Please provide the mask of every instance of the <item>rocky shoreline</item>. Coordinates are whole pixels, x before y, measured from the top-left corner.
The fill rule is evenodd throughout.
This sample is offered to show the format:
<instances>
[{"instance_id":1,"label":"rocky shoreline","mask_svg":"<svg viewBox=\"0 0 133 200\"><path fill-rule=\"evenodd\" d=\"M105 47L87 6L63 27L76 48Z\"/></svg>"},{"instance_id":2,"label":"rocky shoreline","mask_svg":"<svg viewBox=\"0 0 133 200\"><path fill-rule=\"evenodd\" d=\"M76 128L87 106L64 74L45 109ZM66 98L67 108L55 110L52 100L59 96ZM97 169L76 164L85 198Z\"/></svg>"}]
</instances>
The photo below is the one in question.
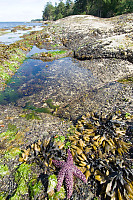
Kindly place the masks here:
<instances>
[{"instance_id":1,"label":"rocky shoreline","mask_svg":"<svg viewBox=\"0 0 133 200\"><path fill-rule=\"evenodd\" d=\"M85 87L85 91L80 89L73 90L73 85L65 84L65 87L60 85L60 89L53 86L53 88L49 87L47 93L42 88L41 93L31 95L18 100L15 104L11 103L8 105L0 105L0 131L1 135L0 144L0 158L1 166L7 166L8 170L3 171L0 167L0 174L2 178L0 181L0 199L31 199L27 191L22 191L22 196L18 197L14 196L16 190L19 195L18 188L19 184L14 179L15 170L21 166L21 162L19 162L19 158L22 151L39 139L41 140L48 136L62 135L67 136L69 127L76 124L79 118L89 112L94 112L101 113L105 116L110 113L122 112L130 116L127 120L132 132L133 122L133 47L133 14L126 14L108 19L101 19L96 17L83 15L77 16L71 16L51 23L42 30L37 32L32 32L28 35L25 35L22 40L11 45L0 45L0 55L1 59L0 64L3 71L6 75L1 76L0 83L2 91L5 89L7 79L15 73L25 58L28 51L35 45L40 48L45 48L51 50L57 49L65 51L65 54L55 56L54 58L50 55L41 53L32 57L35 59L42 59L43 61L54 60L67 56L78 59L80 69L84 68L90 70L95 79L95 85L88 89L85 83L80 84L81 89ZM97 198L95 191L88 192L88 187L84 185L80 181L76 180L77 188L73 195L73 199L92 199ZM32 105L42 109L47 99L53 99L52 105L47 103L47 108L51 109L49 113L38 113L33 109L24 109L29 99L34 103ZM44 170L35 164L32 168L32 174L34 178L33 185L35 180ZM32 199L47 199L47 192L41 189L40 192L32 196ZM84 191L79 191L79 185L84 186ZM63 90L74 91L71 93L65 94ZM32 116L28 121L25 116ZM80 196L80 192L87 196ZM12 67L8 69L9 63ZM131 143L133 141L131 135Z\"/></svg>"}]
</instances>

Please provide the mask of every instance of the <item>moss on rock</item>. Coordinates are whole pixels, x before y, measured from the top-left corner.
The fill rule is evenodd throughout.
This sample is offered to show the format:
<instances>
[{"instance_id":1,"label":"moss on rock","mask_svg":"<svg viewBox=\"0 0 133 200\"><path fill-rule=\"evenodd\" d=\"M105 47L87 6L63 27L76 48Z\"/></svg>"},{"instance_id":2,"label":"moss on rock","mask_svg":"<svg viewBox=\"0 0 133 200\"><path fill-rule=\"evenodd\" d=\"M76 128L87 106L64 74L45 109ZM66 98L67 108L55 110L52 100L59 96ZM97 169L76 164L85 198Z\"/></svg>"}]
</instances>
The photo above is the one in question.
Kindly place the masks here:
<instances>
[{"instance_id":1,"label":"moss on rock","mask_svg":"<svg viewBox=\"0 0 133 200\"><path fill-rule=\"evenodd\" d=\"M4 177L4 176L9 174L9 170L7 165L0 165L0 176Z\"/></svg>"}]
</instances>

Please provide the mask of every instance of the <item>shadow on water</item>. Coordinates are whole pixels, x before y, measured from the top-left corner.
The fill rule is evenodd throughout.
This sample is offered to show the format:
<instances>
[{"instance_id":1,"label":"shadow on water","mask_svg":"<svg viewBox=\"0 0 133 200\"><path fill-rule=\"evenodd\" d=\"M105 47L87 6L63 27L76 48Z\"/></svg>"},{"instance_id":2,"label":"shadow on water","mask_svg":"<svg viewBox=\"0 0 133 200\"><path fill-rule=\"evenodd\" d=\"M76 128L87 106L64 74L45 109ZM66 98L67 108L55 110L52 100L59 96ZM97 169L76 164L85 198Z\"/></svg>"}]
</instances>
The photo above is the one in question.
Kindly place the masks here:
<instances>
[{"instance_id":1,"label":"shadow on water","mask_svg":"<svg viewBox=\"0 0 133 200\"><path fill-rule=\"evenodd\" d=\"M49 92L55 94L56 89L58 88L62 95L65 95L70 96L74 93L77 93L85 90L95 84L95 80L90 70L89 70L85 68L81 68L79 62L72 58L68 57L64 58L50 62L44 62L40 60L28 59L24 62L18 70L17 72L11 79L4 91L0 93L0 103L3 104L7 104L13 102L15 102L20 98L34 94L39 94L42 89L44 94Z\"/></svg>"}]
</instances>

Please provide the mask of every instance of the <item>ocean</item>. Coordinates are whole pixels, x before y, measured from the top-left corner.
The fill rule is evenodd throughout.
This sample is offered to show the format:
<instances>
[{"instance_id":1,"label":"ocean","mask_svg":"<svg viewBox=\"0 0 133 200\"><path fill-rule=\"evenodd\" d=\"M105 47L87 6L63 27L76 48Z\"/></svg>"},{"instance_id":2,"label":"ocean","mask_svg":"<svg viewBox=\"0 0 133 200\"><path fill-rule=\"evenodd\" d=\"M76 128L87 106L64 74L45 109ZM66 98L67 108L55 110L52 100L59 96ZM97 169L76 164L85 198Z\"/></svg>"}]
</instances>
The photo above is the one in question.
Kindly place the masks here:
<instances>
[{"instance_id":1,"label":"ocean","mask_svg":"<svg viewBox=\"0 0 133 200\"><path fill-rule=\"evenodd\" d=\"M17 41L23 39L19 37L22 36L23 36L23 35L31 32L32 31L38 31L43 29L42 25L44 24L40 23L26 22L25 22L0 22L0 29L8 29L5 32L5 34L1 34L0 37L0 43L8 45L13 43ZM30 30L17 30L17 32L11 32L11 29L17 26L19 26L20 25L25 25L27 27L32 27L32 29Z\"/></svg>"},{"instance_id":2,"label":"ocean","mask_svg":"<svg viewBox=\"0 0 133 200\"><path fill-rule=\"evenodd\" d=\"M41 26L42 24L43 23L39 23L27 22L0 22L0 29L10 29L19 25L33 26Z\"/></svg>"}]
</instances>

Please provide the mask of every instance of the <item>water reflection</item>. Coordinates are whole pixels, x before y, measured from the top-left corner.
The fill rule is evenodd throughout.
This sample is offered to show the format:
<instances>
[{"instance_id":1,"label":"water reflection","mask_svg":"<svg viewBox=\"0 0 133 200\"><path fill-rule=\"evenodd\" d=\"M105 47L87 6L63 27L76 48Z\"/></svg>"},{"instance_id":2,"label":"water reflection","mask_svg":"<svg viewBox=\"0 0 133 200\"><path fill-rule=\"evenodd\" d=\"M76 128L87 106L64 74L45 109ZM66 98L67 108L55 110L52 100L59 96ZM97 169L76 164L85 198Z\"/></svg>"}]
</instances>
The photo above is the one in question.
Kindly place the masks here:
<instances>
[{"instance_id":1,"label":"water reflection","mask_svg":"<svg viewBox=\"0 0 133 200\"><path fill-rule=\"evenodd\" d=\"M27 57L29 57L36 53L47 52L49 50L43 49L39 49L38 47L34 46L33 46L30 52L27 53Z\"/></svg>"}]
</instances>

